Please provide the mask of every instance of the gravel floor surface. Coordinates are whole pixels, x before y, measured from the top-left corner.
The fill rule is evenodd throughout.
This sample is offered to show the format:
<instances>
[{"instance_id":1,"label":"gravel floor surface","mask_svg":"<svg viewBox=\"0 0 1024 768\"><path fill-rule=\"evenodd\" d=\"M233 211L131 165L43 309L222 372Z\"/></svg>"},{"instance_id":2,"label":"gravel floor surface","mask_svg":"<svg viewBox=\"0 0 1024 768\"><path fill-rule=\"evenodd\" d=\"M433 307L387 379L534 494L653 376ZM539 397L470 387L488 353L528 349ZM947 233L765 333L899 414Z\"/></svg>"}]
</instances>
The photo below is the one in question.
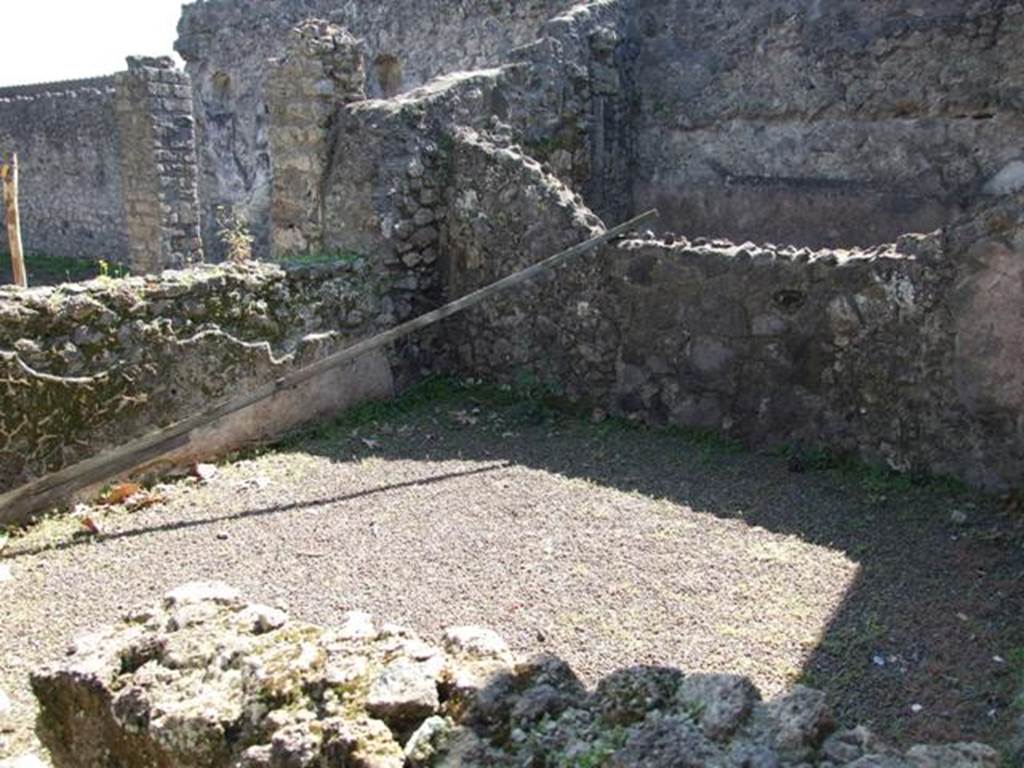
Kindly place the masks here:
<instances>
[{"instance_id":1,"label":"gravel floor surface","mask_svg":"<svg viewBox=\"0 0 1024 768\"><path fill-rule=\"evenodd\" d=\"M826 689L843 720L866 722L898 742L979 738L997 743L1008 734L1024 655L1024 560L1019 519L1003 514L994 501L932 487L916 488L831 471L793 474L783 459L733 451L716 442L551 415L533 404L479 404L468 394L462 400L423 405L374 423L351 423L305 436L283 447L224 466L205 484L192 478L157 489L165 502L131 514L113 506L94 513L103 533L83 538L73 518L53 518L9 542L0 559L12 577L0 585L0 688L13 702L7 732L0 735L0 759L34 749L34 703L26 681L30 668L61 655L71 637L106 623L190 579L226 580L254 600L284 605L298 618L330 625L351 609L369 610L383 620L403 623L436 640L447 625L482 624L498 629L518 651L547 651L567 658L590 685L616 668L644 663L748 674L768 697L798 680Z\"/></svg>"}]
</instances>

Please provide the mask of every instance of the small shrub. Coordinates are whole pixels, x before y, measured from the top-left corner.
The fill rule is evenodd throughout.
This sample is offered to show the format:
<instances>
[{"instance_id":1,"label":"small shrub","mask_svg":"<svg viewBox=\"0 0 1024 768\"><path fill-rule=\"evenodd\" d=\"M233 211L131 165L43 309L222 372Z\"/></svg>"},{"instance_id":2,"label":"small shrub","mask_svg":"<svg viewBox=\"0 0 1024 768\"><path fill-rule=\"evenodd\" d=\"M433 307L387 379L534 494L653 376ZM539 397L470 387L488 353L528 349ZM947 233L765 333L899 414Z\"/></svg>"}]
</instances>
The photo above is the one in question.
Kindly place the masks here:
<instances>
[{"instance_id":1,"label":"small shrub","mask_svg":"<svg viewBox=\"0 0 1024 768\"><path fill-rule=\"evenodd\" d=\"M255 239L250 230L247 218L235 209L230 209L224 206L217 207L218 237L225 247L227 259L233 263L240 264L252 260L252 246Z\"/></svg>"},{"instance_id":2,"label":"small shrub","mask_svg":"<svg viewBox=\"0 0 1024 768\"><path fill-rule=\"evenodd\" d=\"M101 259L97 261L98 273L98 279L105 280L116 280L125 278L131 275L129 270L122 265L110 262L106 260Z\"/></svg>"},{"instance_id":3,"label":"small shrub","mask_svg":"<svg viewBox=\"0 0 1024 768\"><path fill-rule=\"evenodd\" d=\"M127 276L128 270L116 264L108 264L105 268L101 260L60 256L37 251L30 251L24 254L30 287L59 285L65 283L74 283L86 281L105 276L114 279ZM13 278L9 252L0 248L0 286L12 282Z\"/></svg>"}]
</instances>

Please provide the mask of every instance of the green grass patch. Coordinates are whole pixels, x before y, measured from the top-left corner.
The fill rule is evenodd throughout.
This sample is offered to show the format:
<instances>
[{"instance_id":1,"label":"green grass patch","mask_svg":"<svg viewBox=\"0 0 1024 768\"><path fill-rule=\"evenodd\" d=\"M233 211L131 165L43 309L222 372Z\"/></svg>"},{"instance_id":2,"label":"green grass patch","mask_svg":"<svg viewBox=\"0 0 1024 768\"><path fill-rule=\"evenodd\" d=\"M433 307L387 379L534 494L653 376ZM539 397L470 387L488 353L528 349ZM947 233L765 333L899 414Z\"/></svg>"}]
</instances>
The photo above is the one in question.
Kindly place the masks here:
<instances>
[{"instance_id":1,"label":"green grass patch","mask_svg":"<svg viewBox=\"0 0 1024 768\"><path fill-rule=\"evenodd\" d=\"M557 765L561 768L603 768L609 764L613 755L627 743L627 732L621 727L617 726L606 732L599 735L597 739L590 743L584 751L577 753L570 757L566 756L559 756Z\"/></svg>"},{"instance_id":2,"label":"green grass patch","mask_svg":"<svg viewBox=\"0 0 1024 768\"><path fill-rule=\"evenodd\" d=\"M500 384L448 376L431 377L415 385L393 400L367 403L346 412L335 420L316 425L291 435L276 444L276 448L292 449L310 441L324 445L341 443L361 429L403 419L429 408L476 407L501 409L506 425L530 427L558 425L583 428L600 439L613 442L624 433L649 432L662 440L674 441L709 461L725 456L741 454L745 449L741 443L715 432L674 426L659 428L625 418L610 416L597 423L590 422L592 410L589 406L569 400L559 388L543 382L526 372L516 376L512 383Z\"/></svg>"},{"instance_id":3,"label":"green grass patch","mask_svg":"<svg viewBox=\"0 0 1024 768\"><path fill-rule=\"evenodd\" d=\"M643 422L620 417L610 417L593 427L595 432L603 438L614 439L618 434L649 431L655 432L663 439L674 440L696 451L702 459L709 460L721 457L739 455L747 450L742 443L714 430L710 430L673 425L662 427L653 427Z\"/></svg>"},{"instance_id":4,"label":"green grass patch","mask_svg":"<svg viewBox=\"0 0 1024 768\"><path fill-rule=\"evenodd\" d=\"M715 431L710 430L677 426L671 426L664 429L668 434L676 436L679 440L697 448L702 455L709 457L737 455L743 453L747 450L741 442Z\"/></svg>"},{"instance_id":5,"label":"green grass patch","mask_svg":"<svg viewBox=\"0 0 1024 768\"><path fill-rule=\"evenodd\" d=\"M917 488L925 488L951 496L959 496L969 492L968 486L960 480L947 476L898 471L886 466L861 461L845 453L833 451L827 448L786 445L777 454L786 459L792 470L800 472L831 472L862 488L864 492L873 495L881 495L907 493Z\"/></svg>"},{"instance_id":6,"label":"green grass patch","mask_svg":"<svg viewBox=\"0 0 1024 768\"><path fill-rule=\"evenodd\" d=\"M277 446L294 447L307 440L326 442L345 439L360 428L403 418L426 407L471 406L502 408L510 423L531 426L556 423L582 425L599 438L613 440L625 433L648 432L662 440L675 441L698 454L701 459L711 461L744 453L747 449L742 443L717 431L677 426L654 427L640 421L610 415L597 423L590 423L590 406L569 400L559 388L542 381L532 374L524 372L507 385L447 376L435 376L422 381L392 401L368 403L348 411L339 418L288 437ZM897 472L887 467L869 464L827 449L809 449L788 446L776 452L797 472L826 472L857 487L870 496L881 498L924 490L950 497L966 496L971 490L961 481L948 477Z\"/></svg>"},{"instance_id":7,"label":"green grass patch","mask_svg":"<svg viewBox=\"0 0 1024 768\"><path fill-rule=\"evenodd\" d=\"M360 254L350 251L322 251L288 255L281 258L277 261L284 266L310 266L330 264L351 264L361 258Z\"/></svg>"},{"instance_id":8,"label":"green grass patch","mask_svg":"<svg viewBox=\"0 0 1024 768\"><path fill-rule=\"evenodd\" d=\"M367 403L349 410L336 419L298 432L277 443L276 447L291 448L310 440L317 442L332 442L345 439L355 430L371 425L401 419L427 408L461 405L499 407L507 410L511 420L522 423L536 424L578 416L579 411L555 390L544 386L527 377L522 377L514 384L497 384L448 376L432 376L410 388L393 400Z\"/></svg>"},{"instance_id":9,"label":"green grass patch","mask_svg":"<svg viewBox=\"0 0 1024 768\"><path fill-rule=\"evenodd\" d=\"M25 261L29 287L58 285L64 283L82 282L101 277L114 279L127 276L129 272L124 267L102 260L84 259L59 256L38 252L30 252L25 255ZM13 272L10 253L6 251L0 251L0 285L13 284Z\"/></svg>"}]
</instances>

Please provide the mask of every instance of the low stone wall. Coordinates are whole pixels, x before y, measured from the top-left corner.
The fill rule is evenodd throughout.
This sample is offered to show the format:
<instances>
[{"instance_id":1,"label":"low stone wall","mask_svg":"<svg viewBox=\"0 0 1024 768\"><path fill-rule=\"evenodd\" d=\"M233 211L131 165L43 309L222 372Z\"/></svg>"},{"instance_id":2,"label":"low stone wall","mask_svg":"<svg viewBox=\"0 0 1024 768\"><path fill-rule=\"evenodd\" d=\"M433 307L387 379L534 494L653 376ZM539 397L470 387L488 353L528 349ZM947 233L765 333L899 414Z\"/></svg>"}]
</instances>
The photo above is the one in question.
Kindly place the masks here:
<instances>
[{"instance_id":1,"label":"low stone wall","mask_svg":"<svg viewBox=\"0 0 1024 768\"><path fill-rule=\"evenodd\" d=\"M618 339L617 313L606 276L605 259L598 253L590 253L557 270L450 321L446 334L456 366L463 372L477 372L484 377L511 380L527 374L576 398L602 403L611 396L610 382L614 382L614 361L605 355ZM515 148L475 133L463 132L453 150L451 184L448 188L449 210L442 236L444 258L441 265L447 297L457 297L591 237L603 230L600 222L565 185Z\"/></svg>"},{"instance_id":2,"label":"low stone wall","mask_svg":"<svg viewBox=\"0 0 1024 768\"><path fill-rule=\"evenodd\" d=\"M257 768L348 766L355 768L565 766L720 766L942 768L996 768L1000 758L994 749L978 743L912 747L904 753L884 745L867 728L838 729L821 693L801 686L767 703L748 679L729 675L687 675L673 668L640 666L616 671L588 692L567 663L551 655L518 660L496 633L476 626L449 629L440 645L427 644L408 628L376 624L368 614L348 614L339 628L326 629L292 620L281 609L245 603L237 592L222 584L196 583L169 592L161 604L136 610L116 625L76 640L68 657L31 675L41 711L37 729L57 768L167 765Z\"/></svg>"},{"instance_id":3,"label":"low stone wall","mask_svg":"<svg viewBox=\"0 0 1024 768\"><path fill-rule=\"evenodd\" d=\"M343 263L287 269L264 265L196 269L184 272L168 272L157 278L133 278L28 290L0 289L0 492L209 408L220 399L242 395L356 338L367 336L394 323L390 280L362 258ZM392 393L392 369L386 357L370 357L357 371L341 369L195 435L178 457L185 460L219 454L314 419L325 418L369 396L386 397ZM3 509L5 520L16 511Z\"/></svg>"},{"instance_id":4,"label":"low stone wall","mask_svg":"<svg viewBox=\"0 0 1024 768\"><path fill-rule=\"evenodd\" d=\"M533 287L501 297L451 322L447 336L463 373L510 380L526 372L576 399L654 423L714 430L760 446L823 447L905 471L948 474L985 488L1002 489L1024 485L1024 371L1018 362L1024 336L1020 310L1024 303L1024 218L1020 195L988 203L946 230L866 251L818 251L713 241L635 239L586 258ZM450 204L442 234L448 296L453 298L502 276L589 235L577 198L529 159L511 149L465 140L456 145Z\"/></svg>"},{"instance_id":5,"label":"low stone wall","mask_svg":"<svg viewBox=\"0 0 1024 768\"><path fill-rule=\"evenodd\" d=\"M723 244L628 244L614 254L611 278L621 331L615 359L615 408L623 413L638 414L651 421L717 430L755 444L824 447L902 471L948 474L991 489L1024 484L1024 443L1018 425L1022 407L1019 376L985 375L1014 366L1009 348L991 347L973 333L1003 309L986 299L981 285L994 276L993 265L977 266L946 251L938 238L905 239L898 246L863 252L780 251Z\"/></svg>"}]
</instances>

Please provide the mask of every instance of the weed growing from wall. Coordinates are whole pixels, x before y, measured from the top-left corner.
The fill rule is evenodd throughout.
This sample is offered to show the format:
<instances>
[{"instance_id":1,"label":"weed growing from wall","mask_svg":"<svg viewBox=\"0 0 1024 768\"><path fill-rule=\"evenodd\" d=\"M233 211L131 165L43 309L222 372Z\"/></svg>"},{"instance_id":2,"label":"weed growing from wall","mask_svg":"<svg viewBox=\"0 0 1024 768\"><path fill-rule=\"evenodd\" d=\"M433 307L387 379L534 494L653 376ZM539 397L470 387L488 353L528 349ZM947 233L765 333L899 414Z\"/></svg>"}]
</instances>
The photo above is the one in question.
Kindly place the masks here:
<instances>
[{"instance_id":1,"label":"weed growing from wall","mask_svg":"<svg viewBox=\"0 0 1024 768\"><path fill-rule=\"evenodd\" d=\"M237 264L248 262L252 259L252 248L255 238L251 232L247 217L236 209L218 205L216 212L218 228L218 238L225 248L226 259Z\"/></svg>"}]
</instances>

